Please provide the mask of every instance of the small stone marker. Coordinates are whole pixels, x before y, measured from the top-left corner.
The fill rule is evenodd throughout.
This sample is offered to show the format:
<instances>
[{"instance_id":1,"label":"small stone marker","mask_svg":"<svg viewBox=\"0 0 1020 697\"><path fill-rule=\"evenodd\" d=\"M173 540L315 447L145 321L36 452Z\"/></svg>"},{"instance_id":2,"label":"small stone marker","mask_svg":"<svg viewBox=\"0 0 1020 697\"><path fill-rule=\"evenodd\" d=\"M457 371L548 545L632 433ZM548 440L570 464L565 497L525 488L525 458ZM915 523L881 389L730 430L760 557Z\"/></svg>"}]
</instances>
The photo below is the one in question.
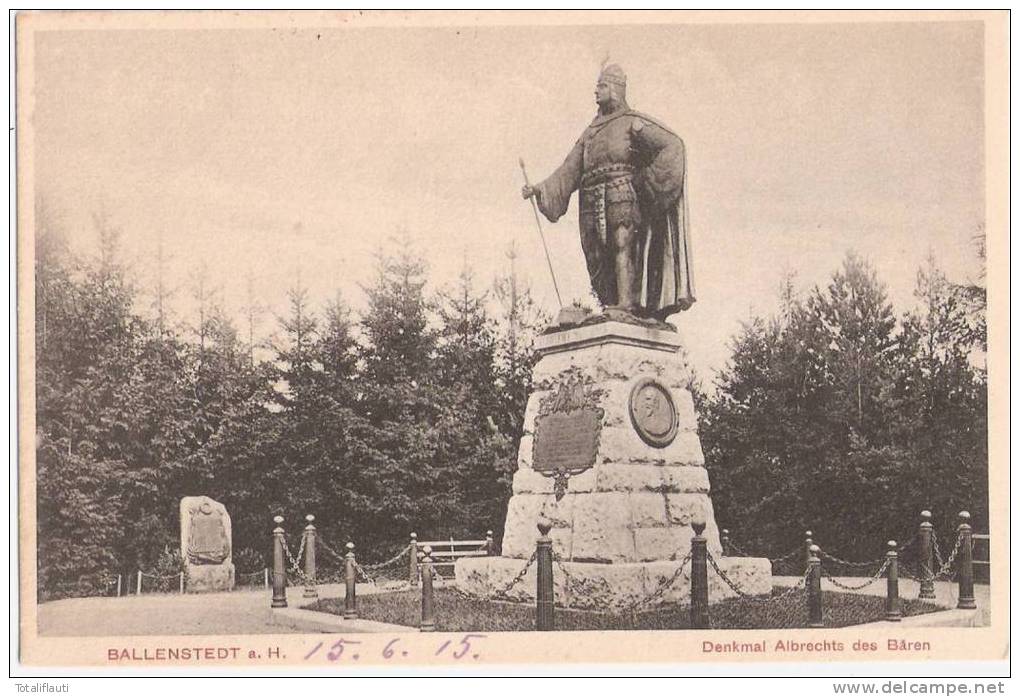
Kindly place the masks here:
<instances>
[{"instance_id":1,"label":"small stone marker","mask_svg":"<svg viewBox=\"0 0 1020 697\"><path fill-rule=\"evenodd\" d=\"M182 497L180 504L181 534L181 549L187 575L186 591L202 592L232 590L235 582L235 570L232 560L232 537L230 516L223 505L208 497Z\"/></svg>"}]
</instances>

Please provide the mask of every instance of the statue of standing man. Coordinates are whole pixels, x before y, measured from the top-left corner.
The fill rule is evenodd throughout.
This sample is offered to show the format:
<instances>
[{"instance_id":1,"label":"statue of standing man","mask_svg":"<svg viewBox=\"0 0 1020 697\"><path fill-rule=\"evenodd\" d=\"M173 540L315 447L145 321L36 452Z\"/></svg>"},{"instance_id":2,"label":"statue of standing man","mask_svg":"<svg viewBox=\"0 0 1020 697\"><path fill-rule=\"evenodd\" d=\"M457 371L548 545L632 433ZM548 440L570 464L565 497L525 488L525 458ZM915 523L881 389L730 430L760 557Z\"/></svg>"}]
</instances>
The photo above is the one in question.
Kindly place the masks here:
<instances>
[{"instance_id":1,"label":"statue of standing man","mask_svg":"<svg viewBox=\"0 0 1020 697\"><path fill-rule=\"evenodd\" d=\"M686 194L685 148L681 139L657 120L630 109L626 101L626 77L619 65L608 65L600 72L595 92L599 113L572 148L563 164L546 180L522 190L524 198L534 197L541 212L553 223L566 212L572 192L579 189L580 235L592 286L609 317L619 313L663 321L670 315L689 308L695 300L692 280Z\"/></svg>"}]
</instances>

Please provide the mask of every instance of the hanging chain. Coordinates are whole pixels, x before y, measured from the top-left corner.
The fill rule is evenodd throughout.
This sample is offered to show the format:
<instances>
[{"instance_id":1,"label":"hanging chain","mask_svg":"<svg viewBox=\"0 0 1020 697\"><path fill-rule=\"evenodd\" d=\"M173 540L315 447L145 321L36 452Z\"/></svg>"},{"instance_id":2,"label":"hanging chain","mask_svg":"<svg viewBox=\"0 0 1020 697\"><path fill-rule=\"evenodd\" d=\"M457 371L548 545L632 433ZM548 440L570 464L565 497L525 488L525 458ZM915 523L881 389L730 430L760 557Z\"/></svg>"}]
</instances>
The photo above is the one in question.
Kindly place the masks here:
<instances>
[{"instance_id":1,"label":"hanging chain","mask_svg":"<svg viewBox=\"0 0 1020 697\"><path fill-rule=\"evenodd\" d=\"M682 575L687 565L691 560L692 556L690 552L681 560L680 565L670 577L661 580L656 588L651 594L637 599L627 606L622 609L622 612L633 613L640 608L650 604L660 599L667 590L672 587L675 583Z\"/></svg>"},{"instance_id":2,"label":"hanging chain","mask_svg":"<svg viewBox=\"0 0 1020 697\"><path fill-rule=\"evenodd\" d=\"M365 565L363 568L369 570L381 570L394 564L409 553L409 546L404 546L395 556L381 563Z\"/></svg>"},{"instance_id":3,"label":"hanging chain","mask_svg":"<svg viewBox=\"0 0 1020 697\"><path fill-rule=\"evenodd\" d=\"M949 558L944 563L940 564L938 572L934 574L933 579L936 580L948 576L951 571L955 561L955 559L961 547L962 540L962 536L958 536L956 543L950 554Z\"/></svg>"},{"instance_id":4,"label":"hanging chain","mask_svg":"<svg viewBox=\"0 0 1020 697\"><path fill-rule=\"evenodd\" d=\"M799 546L795 548L789 552L779 557L768 559L773 563L781 563L790 560L799 554L804 554L805 552L804 548Z\"/></svg>"},{"instance_id":5,"label":"hanging chain","mask_svg":"<svg viewBox=\"0 0 1020 697\"><path fill-rule=\"evenodd\" d=\"M566 587L569 593L572 588L576 587L577 582L574 576L569 571L564 564L560 555L554 552L553 556L553 560L563 574L566 580Z\"/></svg>"},{"instance_id":6,"label":"hanging chain","mask_svg":"<svg viewBox=\"0 0 1020 697\"><path fill-rule=\"evenodd\" d=\"M820 556L823 558L841 565L856 568L864 568L885 562L886 562L886 557L880 557L873 560L857 562L841 559L829 554L824 551L820 551Z\"/></svg>"},{"instance_id":7,"label":"hanging chain","mask_svg":"<svg viewBox=\"0 0 1020 697\"><path fill-rule=\"evenodd\" d=\"M875 574L862 584L856 585L850 585L841 583L832 576L823 568L823 576L829 580L834 586L847 591L858 591L870 586L880 579L888 567L891 560L887 558Z\"/></svg>"},{"instance_id":8,"label":"hanging chain","mask_svg":"<svg viewBox=\"0 0 1020 697\"><path fill-rule=\"evenodd\" d=\"M300 567L300 562L304 551L305 541L305 537L303 534L297 557L292 555L285 537L282 538L282 545L284 552L291 564L290 568L285 570L285 575L293 575L300 583L294 585L304 585L308 586L316 584Z\"/></svg>"},{"instance_id":9,"label":"hanging chain","mask_svg":"<svg viewBox=\"0 0 1020 697\"><path fill-rule=\"evenodd\" d=\"M144 577L156 580L164 580L174 578L178 578L181 572L171 574L167 575L162 575L152 574L142 571L138 572Z\"/></svg>"},{"instance_id":10,"label":"hanging chain","mask_svg":"<svg viewBox=\"0 0 1020 697\"><path fill-rule=\"evenodd\" d=\"M354 565L356 573L360 573L363 579L368 582L374 584L376 583L375 579L373 578L361 564L355 561Z\"/></svg>"},{"instance_id":11,"label":"hanging chain","mask_svg":"<svg viewBox=\"0 0 1020 697\"><path fill-rule=\"evenodd\" d=\"M336 559L342 562L346 561L345 560L345 556L343 554L339 553L329 545L323 539L319 538L317 540L317 546L319 546Z\"/></svg>"},{"instance_id":12,"label":"hanging chain","mask_svg":"<svg viewBox=\"0 0 1020 697\"><path fill-rule=\"evenodd\" d=\"M296 558L290 551L289 546L285 537L282 538L283 545L283 549L291 565L289 572L292 573L297 573L300 566L300 561L304 551L305 541L305 537L303 534Z\"/></svg>"},{"instance_id":13,"label":"hanging chain","mask_svg":"<svg viewBox=\"0 0 1020 697\"><path fill-rule=\"evenodd\" d=\"M939 545L937 536L933 528L932 533L932 546L934 558L936 562L936 564L940 569L943 565L943 559Z\"/></svg>"},{"instance_id":14,"label":"hanging chain","mask_svg":"<svg viewBox=\"0 0 1020 697\"><path fill-rule=\"evenodd\" d=\"M764 597L750 594L740 589L732 579L720 568L711 552L707 552L707 559L710 565L715 572L733 592L742 598L749 600L753 602L762 603L776 602L797 591L806 583L807 573L803 577L802 581L779 595L775 596Z\"/></svg>"},{"instance_id":15,"label":"hanging chain","mask_svg":"<svg viewBox=\"0 0 1020 697\"><path fill-rule=\"evenodd\" d=\"M531 566L534 564L537 558L537 552L533 552L526 564L510 582L503 588L493 593L491 597L510 600L507 594L519 583L523 580Z\"/></svg>"}]
</instances>

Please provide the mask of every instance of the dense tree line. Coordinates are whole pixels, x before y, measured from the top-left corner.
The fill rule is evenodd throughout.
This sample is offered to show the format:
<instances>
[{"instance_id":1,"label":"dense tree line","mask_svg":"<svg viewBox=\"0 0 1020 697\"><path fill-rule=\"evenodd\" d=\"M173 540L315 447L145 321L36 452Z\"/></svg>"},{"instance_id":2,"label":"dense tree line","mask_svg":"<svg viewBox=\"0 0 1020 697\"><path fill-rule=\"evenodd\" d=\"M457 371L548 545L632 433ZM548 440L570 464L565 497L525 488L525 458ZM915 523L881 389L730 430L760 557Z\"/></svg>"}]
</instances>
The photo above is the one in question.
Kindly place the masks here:
<instances>
[{"instance_id":1,"label":"dense tree line","mask_svg":"<svg viewBox=\"0 0 1020 697\"><path fill-rule=\"evenodd\" d=\"M356 315L340 293L321 306L296 282L272 340L260 345L254 329L255 303L249 298L246 327L239 331L227 317L200 269L193 281L196 321L185 327L170 321L161 269L157 269L152 311L143 311L145 295L119 260L116 229L98 218L99 254L87 260L71 255L57 230L44 225L37 235L35 331L38 572L41 597L95 592L109 575L163 567L179 544L178 507L181 496L206 494L224 503L231 514L237 571L255 571L267 558L272 515L284 514L291 539L296 540L306 513L314 513L322 539L335 548L353 539L363 560L376 562L397 550L412 529L424 537L476 537L489 528L501 534L533 362L531 339L548 321L510 274L485 291L466 268L454 285L432 291L425 267L409 244L377 257L374 278L365 288L366 310ZM692 377L718 520L745 549L783 553L810 527L820 543L849 557L874 558L887 538L909 536L921 508L933 509L947 538L956 510L969 508L979 529L987 527L987 466L984 295L980 285L955 286L930 262L918 272L917 307L897 316L869 265L851 254L826 286L799 297L789 281L777 316L748 320L733 341L731 360L707 391Z\"/></svg>"},{"instance_id":2,"label":"dense tree line","mask_svg":"<svg viewBox=\"0 0 1020 697\"><path fill-rule=\"evenodd\" d=\"M987 530L987 379L983 361L985 347L983 294L978 287L950 284L931 257L917 273L916 307L897 317L874 271L863 259L850 254L828 284L799 298L789 280L781 291L781 310L773 317L749 319L733 340L731 361L718 376L711 393L702 397L701 434L713 485L713 500L720 526L730 528L742 548L779 555L789 550L810 529L819 545L845 558L870 559L880 556L888 539L904 542L915 532L920 509L931 509L943 540L953 540L957 511L970 510L976 530Z\"/></svg>"},{"instance_id":3,"label":"dense tree line","mask_svg":"<svg viewBox=\"0 0 1020 697\"><path fill-rule=\"evenodd\" d=\"M178 504L183 495L208 495L224 503L232 517L235 558L240 573L260 569L267 555L272 516L284 514L292 541L298 539L305 513L314 513L322 540L339 551L347 540L356 540L363 560L374 561L393 552L413 529L423 537L477 537L502 528L532 365L531 337L546 322L526 291L509 278L499 279L490 292L478 287L467 268L453 286L432 293L426 286L427 270L409 246L377 259L375 280L366 288L367 310L357 318L340 295L318 308L298 283L287 292L288 307L271 342L260 347L250 326L243 341L199 272L193 291L198 316L193 326L172 328L163 298L157 295L153 312L138 312L144 294L130 282L131 271L118 262L116 230L97 219L101 242L97 259L75 259L54 229L39 230L36 265L36 431L39 585L42 597L94 592L108 575L160 567L179 545Z\"/></svg>"}]
</instances>

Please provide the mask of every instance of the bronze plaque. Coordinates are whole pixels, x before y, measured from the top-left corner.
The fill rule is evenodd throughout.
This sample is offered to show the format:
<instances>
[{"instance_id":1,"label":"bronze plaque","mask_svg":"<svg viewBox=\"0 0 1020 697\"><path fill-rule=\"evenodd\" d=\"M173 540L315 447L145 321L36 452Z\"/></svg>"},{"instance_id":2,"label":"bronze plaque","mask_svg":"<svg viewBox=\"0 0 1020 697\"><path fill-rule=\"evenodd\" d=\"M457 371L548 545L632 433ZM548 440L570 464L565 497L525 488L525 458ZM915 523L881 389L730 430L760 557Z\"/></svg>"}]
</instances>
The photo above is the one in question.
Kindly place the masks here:
<instances>
[{"instance_id":1,"label":"bronze plaque","mask_svg":"<svg viewBox=\"0 0 1020 697\"><path fill-rule=\"evenodd\" d=\"M195 565L210 564L220 564L230 556L230 545L223 520L219 512L211 508L208 503L203 503L200 508L191 510L189 545L187 552L188 562Z\"/></svg>"},{"instance_id":2,"label":"bronze plaque","mask_svg":"<svg viewBox=\"0 0 1020 697\"><path fill-rule=\"evenodd\" d=\"M673 441L678 430L676 409L668 388L654 379L646 378L639 381L632 390L630 398L630 414L632 423L642 440L655 447L665 447Z\"/></svg>"},{"instance_id":3,"label":"bronze plaque","mask_svg":"<svg viewBox=\"0 0 1020 697\"><path fill-rule=\"evenodd\" d=\"M575 472L589 468L594 464L597 452L602 413L599 409L584 408L567 412L554 412L537 417L533 454L533 469L540 472L544 471L549 472L563 470Z\"/></svg>"}]
</instances>

